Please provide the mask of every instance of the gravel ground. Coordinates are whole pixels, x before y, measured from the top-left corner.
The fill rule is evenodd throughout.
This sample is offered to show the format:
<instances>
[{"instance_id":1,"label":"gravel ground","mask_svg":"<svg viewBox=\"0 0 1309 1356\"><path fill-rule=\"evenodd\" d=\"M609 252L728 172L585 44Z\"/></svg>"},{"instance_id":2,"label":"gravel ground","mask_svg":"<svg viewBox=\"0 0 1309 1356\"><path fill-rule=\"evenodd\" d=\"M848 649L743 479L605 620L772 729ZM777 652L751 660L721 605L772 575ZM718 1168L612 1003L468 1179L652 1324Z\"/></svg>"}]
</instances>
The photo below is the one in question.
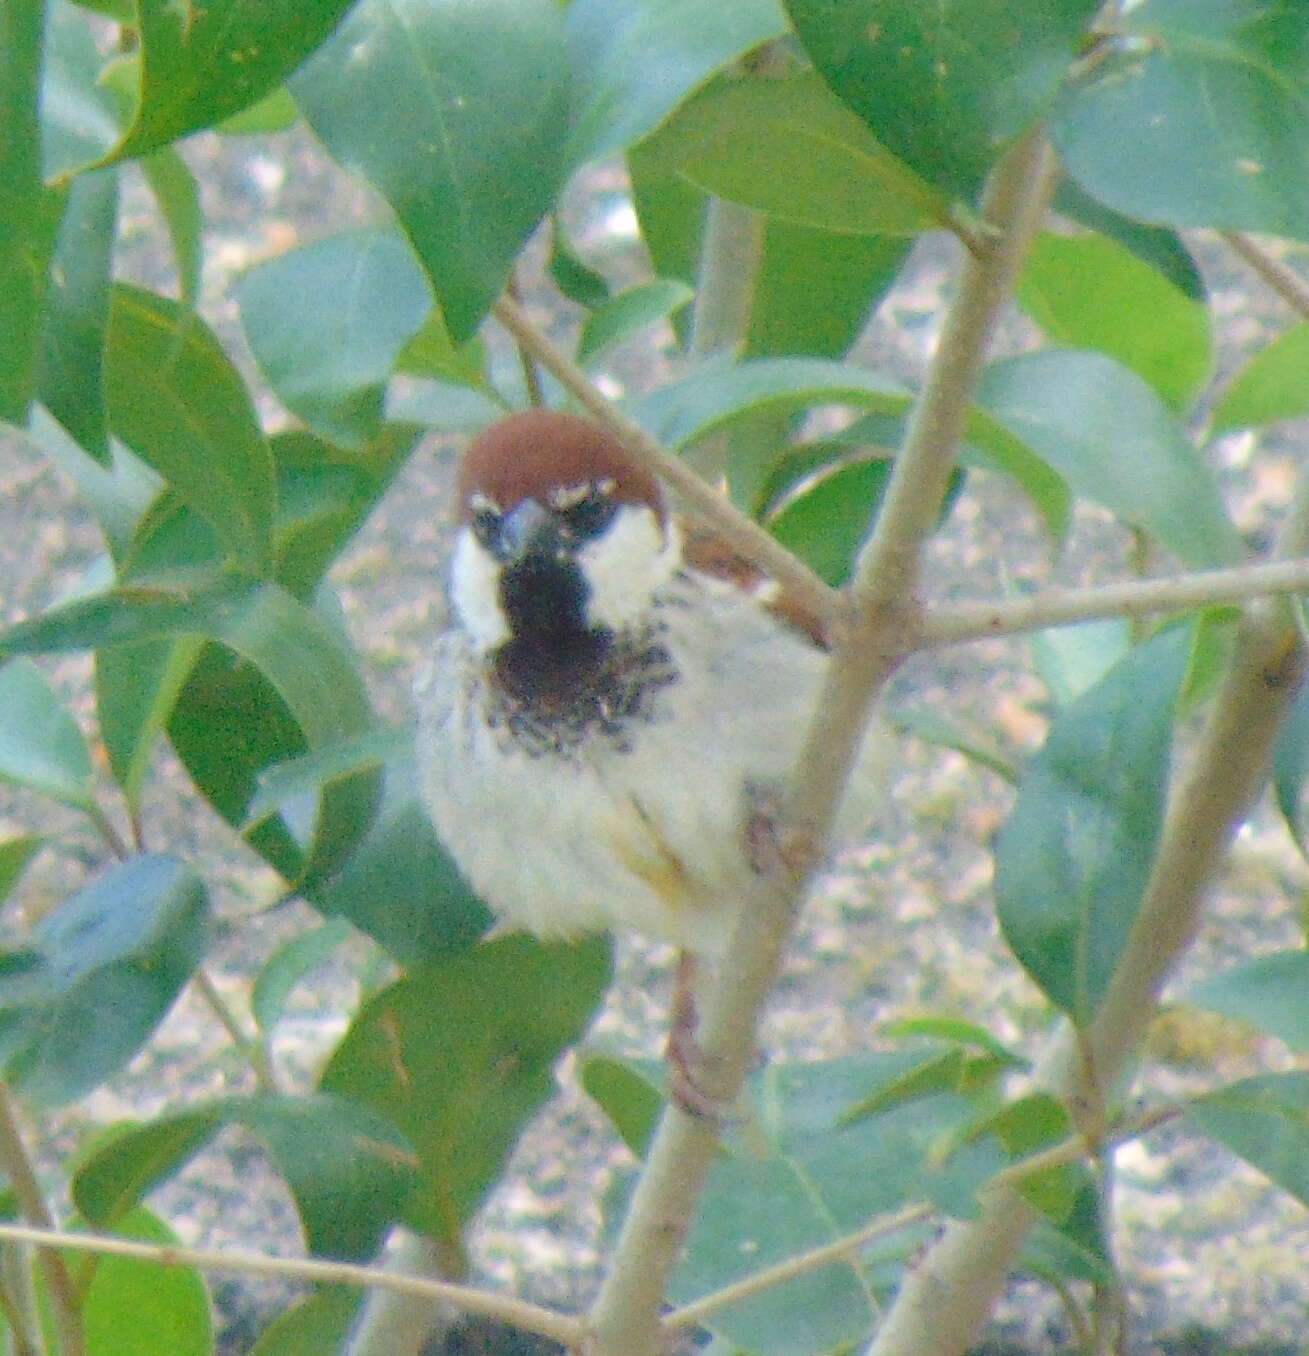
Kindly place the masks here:
<instances>
[{"instance_id":1,"label":"gravel ground","mask_svg":"<svg viewBox=\"0 0 1309 1356\"><path fill-rule=\"evenodd\" d=\"M888 1021L929 1011L969 1014L1020 1046L1039 1042L1044 1007L995 934L987 844L1008 810L1007 786L960 756L907 740L875 840L841 854L812 902L764 1031L764 1048L782 1058L817 1058L884 1047L879 1032ZM1133 1352L1300 1352L1309 1299L1304 1211L1221 1151L1170 1126L1123 1150L1118 1161L1116 1244L1130 1307ZM601 1275L598 1201L624 1159L595 1110L576 1091L564 1066L559 1096L523 1136L505 1183L486 1208L472 1245L477 1277L548 1304L585 1305ZM203 178L209 233L203 311L239 353L229 282L248 263L372 214L370 194L330 168L303 137L292 134L233 143L198 137L187 151ZM449 444L435 439L419 453L334 572L379 710L403 715L410 677L441 616L435 576ZM930 553L929 582L936 597L986 596L1010 582L1110 578L1127 542L1101 512L1081 509L1068 548L1053 560L1037 523L996 480L977 474ZM267 870L233 841L165 757L146 811L151 841L194 856L213 885L224 924L211 969L236 1006L263 956L313 917L299 905L264 913L275 887ZM98 548L97 534L66 484L19 439L0 440L0 565L6 621L41 610L75 587ZM147 1051L114 1083L35 1131L47 1163L68 1151L88 1126L243 1087L245 1075L203 1004L188 991ZM298 1237L286 1192L248 1140L224 1136L152 1200L188 1243L297 1253ZM897 677L893 700L942 712L1020 752L1040 745L1043 695L1021 641L979 644L918 658ZM1265 807L1242 833L1185 974L1201 974L1242 954L1295 943L1306 869ZM1281 1047L1179 1011L1155 1032L1149 1087L1166 1097L1289 1060ZM870 329L859 356L905 379L915 379L935 337L949 256L933 241ZM1304 428L1286 428L1261 442L1235 437L1216 449L1225 486L1243 531L1264 541L1288 503ZM635 1053L653 1054L661 1043L668 950L627 940L620 943L618 975L595 1032ZM363 946L305 985L277 1043L279 1067L303 1084L339 1034L354 995ZM43 853L21 890L22 914L36 917L98 862L98 846L75 820L17 793L0 798L0 828L34 827L69 838L71 853ZM618 174L599 171L565 213L588 258L618 282L638 276L639 255L627 233ZM1286 316L1210 248L1200 250L1217 293L1225 371ZM1046 1289L1016 1282L981 1351L1052 1353L1069 1341L1059 1305ZM243 1353L294 1287L218 1277L213 1282L225 1354ZM170 270L141 190L128 194L124 277L166 288ZM636 348L619 354L610 373L616 390L655 385L662 364ZM475 1324L446 1336L443 1352L529 1351ZM48 666L89 724L85 661L73 659ZM1000 342L1018 348L1027 332L1014 320ZM551 308L548 324L567 334L568 308Z\"/></svg>"}]
</instances>

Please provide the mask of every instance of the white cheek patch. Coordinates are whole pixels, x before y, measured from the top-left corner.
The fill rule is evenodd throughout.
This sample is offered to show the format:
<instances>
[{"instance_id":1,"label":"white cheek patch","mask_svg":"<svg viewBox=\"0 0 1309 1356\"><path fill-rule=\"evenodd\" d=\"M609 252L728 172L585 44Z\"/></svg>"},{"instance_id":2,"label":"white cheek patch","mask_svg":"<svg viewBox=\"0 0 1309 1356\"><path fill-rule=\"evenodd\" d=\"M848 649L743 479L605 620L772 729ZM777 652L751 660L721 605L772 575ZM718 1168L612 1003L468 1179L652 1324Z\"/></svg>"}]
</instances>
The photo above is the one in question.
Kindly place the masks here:
<instances>
[{"instance_id":1,"label":"white cheek patch","mask_svg":"<svg viewBox=\"0 0 1309 1356\"><path fill-rule=\"evenodd\" d=\"M451 604L460 623L482 650L490 650L510 639L510 629L499 599L500 567L478 542L470 530L465 526L459 531L450 566L450 582Z\"/></svg>"},{"instance_id":2,"label":"white cheek patch","mask_svg":"<svg viewBox=\"0 0 1309 1356\"><path fill-rule=\"evenodd\" d=\"M680 545L672 522L663 528L651 507L623 504L607 530L579 552L578 559L590 587L587 611L589 623L619 630L643 619L648 613L654 593L668 583L680 561Z\"/></svg>"}]
</instances>

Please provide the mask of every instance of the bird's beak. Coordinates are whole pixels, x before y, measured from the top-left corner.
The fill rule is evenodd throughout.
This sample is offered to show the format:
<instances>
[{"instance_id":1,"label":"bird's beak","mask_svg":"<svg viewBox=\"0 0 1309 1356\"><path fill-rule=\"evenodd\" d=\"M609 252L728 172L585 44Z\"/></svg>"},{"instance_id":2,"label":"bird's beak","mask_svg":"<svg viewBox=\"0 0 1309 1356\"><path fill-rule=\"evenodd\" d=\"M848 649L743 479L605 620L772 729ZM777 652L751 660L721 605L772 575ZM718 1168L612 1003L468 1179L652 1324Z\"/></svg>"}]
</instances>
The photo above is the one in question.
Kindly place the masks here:
<instances>
[{"instance_id":1,"label":"bird's beak","mask_svg":"<svg viewBox=\"0 0 1309 1356\"><path fill-rule=\"evenodd\" d=\"M534 499L525 498L506 515L502 523L500 540L506 564L514 564L533 556L557 559L564 551L556 517Z\"/></svg>"}]
</instances>

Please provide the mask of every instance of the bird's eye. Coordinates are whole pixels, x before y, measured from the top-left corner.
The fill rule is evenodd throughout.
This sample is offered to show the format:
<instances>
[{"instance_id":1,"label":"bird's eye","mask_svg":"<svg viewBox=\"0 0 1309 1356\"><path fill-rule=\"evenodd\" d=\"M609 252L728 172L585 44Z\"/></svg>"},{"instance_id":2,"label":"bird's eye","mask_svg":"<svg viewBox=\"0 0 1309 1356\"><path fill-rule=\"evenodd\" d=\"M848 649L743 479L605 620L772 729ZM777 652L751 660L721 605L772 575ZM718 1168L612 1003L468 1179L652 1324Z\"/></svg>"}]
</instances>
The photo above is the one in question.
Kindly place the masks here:
<instances>
[{"instance_id":1,"label":"bird's eye","mask_svg":"<svg viewBox=\"0 0 1309 1356\"><path fill-rule=\"evenodd\" d=\"M470 520L473 533L480 544L486 549L494 554L499 541L503 524L503 516L492 508L482 507L474 511Z\"/></svg>"},{"instance_id":2,"label":"bird's eye","mask_svg":"<svg viewBox=\"0 0 1309 1356\"><path fill-rule=\"evenodd\" d=\"M608 526L616 511L617 505L610 495L596 488L566 507L558 510L558 517L574 541L585 541L595 538Z\"/></svg>"}]
</instances>

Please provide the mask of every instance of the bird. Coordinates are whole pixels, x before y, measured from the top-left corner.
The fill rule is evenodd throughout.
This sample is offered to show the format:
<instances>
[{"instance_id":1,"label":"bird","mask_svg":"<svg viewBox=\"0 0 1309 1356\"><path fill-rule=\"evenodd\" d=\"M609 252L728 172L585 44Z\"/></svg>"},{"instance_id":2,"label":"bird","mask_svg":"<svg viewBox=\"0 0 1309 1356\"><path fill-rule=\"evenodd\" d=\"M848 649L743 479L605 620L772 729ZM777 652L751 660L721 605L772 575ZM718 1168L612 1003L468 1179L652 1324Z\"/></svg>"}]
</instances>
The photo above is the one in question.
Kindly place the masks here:
<instances>
[{"instance_id":1,"label":"bird","mask_svg":"<svg viewBox=\"0 0 1309 1356\"><path fill-rule=\"evenodd\" d=\"M822 627L712 531L673 515L657 477L611 432L589 418L537 407L501 418L472 439L459 461L455 480L456 522L448 566L449 621L415 687L421 791L436 832L472 889L504 923L548 939L624 930L672 943L679 951L669 1044L670 1090L685 1111L704 1112L693 1069L696 965L722 960L760 864L760 850L829 661ZM853 783L877 781L864 756Z\"/></svg>"}]
</instances>

